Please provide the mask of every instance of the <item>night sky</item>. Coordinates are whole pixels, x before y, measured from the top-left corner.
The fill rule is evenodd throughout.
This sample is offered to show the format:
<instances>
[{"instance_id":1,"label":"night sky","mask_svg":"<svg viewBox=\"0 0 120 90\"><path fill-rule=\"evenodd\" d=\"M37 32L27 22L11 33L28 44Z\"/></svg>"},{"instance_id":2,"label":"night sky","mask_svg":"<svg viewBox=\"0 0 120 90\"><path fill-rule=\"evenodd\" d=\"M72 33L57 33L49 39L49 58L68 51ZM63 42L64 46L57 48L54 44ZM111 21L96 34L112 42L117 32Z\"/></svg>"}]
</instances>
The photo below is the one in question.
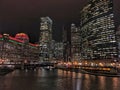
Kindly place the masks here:
<instances>
[{"instance_id":1,"label":"night sky","mask_svg":"<svg viewBox=\"0 0 120 90\"><path fill-rule=\"evenodd\" d=\"M0 33L8 33L12 36L15 36L16 33L23 32L29 35L31 43L32 42L38 42L40 30L39 31L40 23L40 17L49 16L53 21L53 31L54 31L53 35L53 39L54 39L57 41L61 41L62 37L62 30L63 26L66 26L71 24L72 22L77 23L79 22L80 16L80 11L85 4L86 4L88 0L0 0ZM120 4L120 0L114 0L118 3L117 4ZM119 7L117 7L118 11L117 9L118 12L120 9Z\"/></svg>"}]
</instances>

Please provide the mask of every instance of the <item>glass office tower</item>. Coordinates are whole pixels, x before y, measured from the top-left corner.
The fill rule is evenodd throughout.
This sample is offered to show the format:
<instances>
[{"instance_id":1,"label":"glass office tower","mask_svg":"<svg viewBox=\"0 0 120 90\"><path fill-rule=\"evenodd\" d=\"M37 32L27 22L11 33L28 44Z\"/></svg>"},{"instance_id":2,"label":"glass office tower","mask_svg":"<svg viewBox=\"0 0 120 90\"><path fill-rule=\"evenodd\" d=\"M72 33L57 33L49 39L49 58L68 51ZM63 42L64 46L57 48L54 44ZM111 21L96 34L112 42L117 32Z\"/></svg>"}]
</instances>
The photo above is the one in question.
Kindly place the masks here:
<instances>
[{"instance_id":1,"label":"glass office tower","mask_svg":"<svg viewBox=\"0 0 120 90\"><path fill-rule=\"evenodd\" d=\"M81 21L80 25L81 27L80 31L81 41L81 53L82 59L92 60L111 59L118 58L119 55L118 50L118 44L116 36L116 29L114 17L113 0L90 0L90 2L82 9L81 14Z\"/></svg>"},{"instance_id":2,"label":"glass office tower","mask_svg":"<svg viewBox=\"0 0 120 90\"><path fill-rule=\"evenodd\" d=\"M41 21L40 24L40 40L39 38L40 46L40 57L41 61L46 61L50 60L51 52L50 45L52 41L52 20L48 17L41 17L40 20Z\"/></svg>"}]
</instances>

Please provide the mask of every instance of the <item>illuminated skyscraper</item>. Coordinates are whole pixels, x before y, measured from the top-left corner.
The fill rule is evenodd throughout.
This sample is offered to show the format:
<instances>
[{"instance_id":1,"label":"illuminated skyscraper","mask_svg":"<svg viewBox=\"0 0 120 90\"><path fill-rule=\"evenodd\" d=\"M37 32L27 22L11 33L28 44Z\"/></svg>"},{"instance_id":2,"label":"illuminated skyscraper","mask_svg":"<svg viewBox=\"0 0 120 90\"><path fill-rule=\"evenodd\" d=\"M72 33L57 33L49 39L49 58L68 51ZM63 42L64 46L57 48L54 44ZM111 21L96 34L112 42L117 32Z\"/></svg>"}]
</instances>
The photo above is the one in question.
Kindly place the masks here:
<instances>
[{"instance_id":1,"label":"illuminated skyscraper","mask_svg":"<svg viewBox=\"0 0 120 90\"><path fill-rule=\"evenodd\" d=\"M54 46L54 57L58 60L62 60L63 58L63 43L61 42L56 42Z\"/></svg>"},{"instance_id":2,"label":"illuminated skyscraper","mask_svg":"<svg viewBox=\"0 0 120 90\"><path fill-rule=\"evenodd\" d=\"M50 44L52 40L52 20L48 17L41 17L40 20L41 20L40 25L40 40L39 38L40 46L40 55L41 59L46 61L49 60L51 51L50 48Z\"/></svg>"},{"instance_id":3,"label":"illuminated skyscraper","mask_svg":"<svg viewBox=\"0 0 120 90\"><path fill-rule=\"evenodd\" d=\"M40 42L43 42L41 43L45 42L46 42L46 43L51 41L52 39L52 20L48 17L43 17L41 18L40 29Z\"/></svg>"},{"instance_id":4,"label":"illuminated skyscraper","mask_svg":"<svg viewBox=\"0 0 120 90\"><path fill-rule=\"evenodd\" d=\"M81 51L82 59L92 59L96 60L101 59L111 59L118 58L119 55L118 50L118 44L116 36L116 26L117 28L115 21L115 15L113 7L113 0L90 0L90 2L82 9L81 14L81 22L80 26L81 26L80 32L81 40Z\"/></svg>"},{"instance_id":5,"label":"illuminated skyscraper","mask_svg":"<svg viewBox=\"0 0 120 90\"><path fill-rule=\"evenodd\" d=\"M71 24L71 60L79 60L80 58L80 28L76 27L75 24Z\"/></svg>"}]
</instances>

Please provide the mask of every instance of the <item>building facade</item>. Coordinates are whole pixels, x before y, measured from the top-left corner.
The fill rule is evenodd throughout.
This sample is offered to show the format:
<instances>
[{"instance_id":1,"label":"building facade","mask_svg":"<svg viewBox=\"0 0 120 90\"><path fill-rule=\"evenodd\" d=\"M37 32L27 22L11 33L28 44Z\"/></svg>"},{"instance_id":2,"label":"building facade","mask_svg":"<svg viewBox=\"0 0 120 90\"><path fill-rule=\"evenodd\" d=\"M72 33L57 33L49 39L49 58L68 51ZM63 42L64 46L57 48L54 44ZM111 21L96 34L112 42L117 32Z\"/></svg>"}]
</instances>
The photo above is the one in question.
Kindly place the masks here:
<instances>
[{"instance_id":1,"label":"building facade","mask_svg":"<svg viewBox=\"0 0 120 90\"><path fill-rule=\"evenodd\" d=\"M40 20L41 21L40 24L40 36L39 40L40 44L40 60L43 61L47 61L51 59L49 58L53 58L52 57L51 53L52 55L52 51L50 47L52 40L52 20L48 17L41 17Z\"/></svg>"},{"instance_id":2,"label":"building facade","mask_svg":"<svg viewBox=\"0 0 120 90\"><path fill-rule=\"evenodd\" d=\"M60 61L63 60L63 43L61 42L56 42L54 46L54 53L53 51L54 55L54 58L59 61L60 59Z\"/></svg>"},{"instance_id":3,"label":"building facade","mask_svg":"<svg viewBox=\"0 0 120 90\"><path fill-rule=\"evenodd\" d=\"M63 61L64 61L66 62L71 61L71 52L70 41L71 43L70 38L70 34L68 33L70 33L67 29L63 28Z\"/></svg>"},{"instance_id":4,"label":"building facade","mask_svg":"<svg viewBox=\"0 0 120 90\"><path fill-rule=\"evenodd\" d=\"M76 61L80 60L80 28L76 27L75 24L71 24L71 60L73 61L75 61L78 60Z\"/></svg>"},{"instance_id":5,"label":"building facade","mask_svg":"<svg viewBox=\"0 0 120 90\"><path fill-rule=\"evenodd\" d=\"M37 44L33 44L28 42L29 41L29 37L25 34L23 33L19 33L18 35L17 33L15 37L8 36L10 35L8 34L6 34L0 35L0 64L10 63L19 64L25 63L38 62L39 58L39 53L38 46ZM20 37L22 38L17 38Z\"/></svg>"},{"instance_id":6,"label":"building facade","mask_svg":"<svg viewBox=\"0 0 120 90\"><path fill-rule=\"evenodd\" d=\"M81 58L84 59L93 60L110 59L118 58L119 54L118 49L118 44L116 36L116 26L114 18L115 12L114 14L113 3L114 5L113 0L90 0L90 2L82 9L81 14L81 21L80 25L81 29L80 29L81 47L80 49L81 53Z\"/></svg>"}]
</instances>

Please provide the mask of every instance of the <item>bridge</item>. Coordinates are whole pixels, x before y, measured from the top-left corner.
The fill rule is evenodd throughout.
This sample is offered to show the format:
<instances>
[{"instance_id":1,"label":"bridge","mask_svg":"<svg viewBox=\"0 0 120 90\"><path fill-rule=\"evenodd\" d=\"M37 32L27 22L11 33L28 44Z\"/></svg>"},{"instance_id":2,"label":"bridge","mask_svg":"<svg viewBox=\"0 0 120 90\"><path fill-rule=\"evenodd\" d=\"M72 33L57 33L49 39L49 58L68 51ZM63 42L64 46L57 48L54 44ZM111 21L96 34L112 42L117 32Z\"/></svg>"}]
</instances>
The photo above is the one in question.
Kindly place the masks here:
<instances>
[{"instance_id":1,"label":"bridge","mask_svg":"<svg viewBox=\"0 0 120 90\"><path fill-rule=\"evenodd\" d=\"M41 67L49 67L47 66L51 67L55 67L57 63L51 62L43 62L41 63L23 63L19 64L15 63L7 64L0 64L0 68L7 67L17 69L35 69Z\"/></svg>"}]
</instances>

